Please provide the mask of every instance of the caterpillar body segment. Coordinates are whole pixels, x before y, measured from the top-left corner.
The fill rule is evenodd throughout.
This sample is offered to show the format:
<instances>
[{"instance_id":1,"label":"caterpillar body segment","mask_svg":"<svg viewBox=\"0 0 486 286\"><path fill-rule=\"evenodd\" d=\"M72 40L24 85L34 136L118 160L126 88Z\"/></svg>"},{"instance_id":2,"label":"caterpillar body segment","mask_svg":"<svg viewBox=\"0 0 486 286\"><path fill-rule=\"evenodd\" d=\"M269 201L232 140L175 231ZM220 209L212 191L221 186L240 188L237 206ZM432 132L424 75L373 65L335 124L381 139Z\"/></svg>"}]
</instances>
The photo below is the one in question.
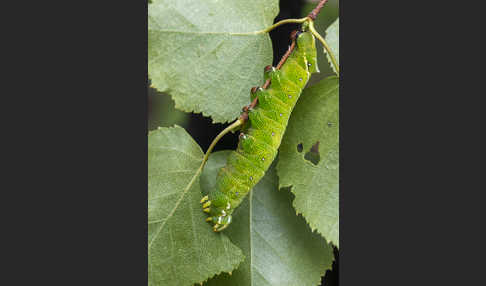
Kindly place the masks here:
<instances>
[{"instance_id":1,"label":"caterpillar body segment","mask_svg":"<svg viewBox=\"0 0 486 286\"><path fill-rule=\"evenodd\" d=\"M258 103L252 108L245 107L244 111L248 113L248 121L241 130L238 146L235 151L230 153L225 166L218 173L215 188L209 191L207 198L201 201L205 206L204 211L209 214L207 221L213 224L213 231L220 231L226 228L231 222L231 216L234 210L251 190L263 177L276 156L291 113L303 89L309 80L311 73L318 72L317 61L317 55L314 36L308 31L293 34L293 49L279 69L269 66L264 68L264 78L271 81L267 88L255 87L251 89L251 100L258 98Z\"/></svg>"}]
</instances>

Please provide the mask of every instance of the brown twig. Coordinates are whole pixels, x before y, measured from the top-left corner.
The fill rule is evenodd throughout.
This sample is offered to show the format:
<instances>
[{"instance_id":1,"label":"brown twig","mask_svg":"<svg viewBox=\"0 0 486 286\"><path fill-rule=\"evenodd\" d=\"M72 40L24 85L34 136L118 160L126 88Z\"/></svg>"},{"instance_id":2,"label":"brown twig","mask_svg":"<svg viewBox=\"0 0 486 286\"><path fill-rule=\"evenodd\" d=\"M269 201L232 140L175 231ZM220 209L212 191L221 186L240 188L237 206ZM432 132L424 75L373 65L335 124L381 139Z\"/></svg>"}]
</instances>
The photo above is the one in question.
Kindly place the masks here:
<instances>
[{"instance_id":1,"label":"brown twig","mask_svg":"<svg viewBox=\"0 0 486 286\"><path fill-rule=\"evenodd\" d=\"M276 68L277 70L280 69L290 55L293 50L295 47L295 39L292 39L292 42L289 48L282 58L280 62L278 64Z\"/></svg>"},{"instance_id":2,"label":"brown twig","mask_svg":"<svg viewBox=\"0 0 486 286\"><path fill-rule=\"evenodd\" d=\"M315 20L320 11L324 5L327 1L328 0L321 0L315 8L309 13L308 17L313 20Z\"/></svg>"},{"instance_id":3,"label":"brown twig","mask_svg":"<svg viewBox=\"0 0 486 286\"><path fill-rule=\"evenodd\" d=\"M258 101L258 97L256 97L249 105L244 107L242 112L240 116L236 121L226 128L214 139L204 157L202 163L197 172L191 180L191 184L194 179L200 174L213 148L222 136L223 136L230 131L232 131L239 127L243 126L249 118L249 110L253 108L257 105ZM268 32L280 25L286 23L300 23L309 22L310 28L312 32L313 26L313 22L319 13L324 4L328 1L326 0L321 0L316 7L316 8L311 11L307 17L300 19L294 19L284 20L277 23L273 25L269 28L260 32ZM286 61L294 49L296 44L296 39L299 31L293 31L290 36L292 42L287 51L281 59L275 69L279 70ZM267 79L262 88L267 89L271 82L271 79ZM318 153L319 144L318 140L315 145L311 147L311 151L316 150ZM264 68L266 72L269 69L273 69L269 66ZM257 88L252 88L252 93L256 92Z\"/></svg>"},{"instance_id":4,"label":"brown twig","mask_svg":"<svg viewBox=\"0 0 486 286\"><path fill-rule=\"evenodd\" d=\"M277 70L279 70L286 61L295 47L295 39L292 39L292 42L287 51L282 57L277 66L276 67ZM269 79L267 79L267 80L262 87L263 89L267 89L269 85L271 80Z\"/></svg>"},{"instance_id":5,"label":"brown twig","mask_svg":"<svg viewBox=\"0 0 486 286\"><path fill-rule=\"evenodd\" d=\"M292 42L291 45L287 51L281 59L276 67L277 70L281 68L281 67L285 62L295 47L295 43L297 32L298 31L293 31L291 35ZM254 97L256 98L250 103L250 105L243 107L243 112L240 116L239 119L244 121L245 123L248 119L248 114L249 110L253 108L257 105L258 101L258 97ZM316 19L317 16L324 5L327 1L328 0L321 0L315 8L311 11L307 17L311 19L312 21ZM263 86L262 87L263 89L267 89L270 84L271 79L267 79Z\"/></svg>"},{"instance_id":6,"label":"brown twig","mask_svg":"<svg viewBox=\"0 0 486 286\"><path fill-rule=\"evenodd\" d=\"M292 52L294 50L295 46L295 40L297 35L297 31L293 31L290 37L292 39L292 43L287 51L278 64L276 68L276 69L280 69ZM247 106L243 107L243 113L241 114L239 119L243 120L244 121L248 120L248 111L253 108L258 104L258 97L255 97L251 103ZM325 3L326 5L327 0L321 0L314 10L311 11L307 17L313 21L314 21L324 5ZM261 88L266 89L270 84L270 79L267 79Z\"/></svg>"},{"instance_id":7,"label":"brown twig","mask_svg":"<svg viewBox=\"0 0 486 286\"><path fill-rule=\"evenodd\" d=\"M292 38L292 42L289 48L285 54L284 54L276 67L277 70L280 69L290 55L293 50L295 47L295 37L293 32ZM246 106L243 108L243 112L240 116L240 119L244 121L248 120L248 111L253 108L255 107L258 102L258 98L257 97L249 104L251 105ZM267 89L270 84L271 79L267 79L263 86L262 87L263 89Z\"/></svg>"}]
</instances>

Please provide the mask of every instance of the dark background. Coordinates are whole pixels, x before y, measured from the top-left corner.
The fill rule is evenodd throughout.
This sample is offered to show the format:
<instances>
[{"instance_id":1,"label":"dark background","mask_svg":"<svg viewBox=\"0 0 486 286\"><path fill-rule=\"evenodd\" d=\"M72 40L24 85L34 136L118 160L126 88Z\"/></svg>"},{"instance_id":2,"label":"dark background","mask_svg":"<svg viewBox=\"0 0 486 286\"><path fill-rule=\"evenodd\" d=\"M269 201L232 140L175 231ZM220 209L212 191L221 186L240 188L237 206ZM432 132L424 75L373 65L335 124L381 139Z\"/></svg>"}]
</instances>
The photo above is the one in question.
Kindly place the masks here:
<instances>
[{"instance_id":1,"label":"dark background","mask_svg":"<svg viewBox=\"0 0 486 286\"><path fill-rule=\"evenodd\" d=\"M211 118L202 116L201 114L187 113L175 109L174 104L169 95L157 92L154 88L149 88L148 93L148 120L149 130L155 129L159 126L171 126L175 124L179 125L185 128L205 152L214 138L230 124L213 124ZM289 36L291 32L299 27L299 24L286 24L270 32L273 49L273 66L276 66L290 44ZM315 2L299 0L280 0L280 11L274 22L284 19L305 17L316 5ZM315 23L317 29L324 37L326 28L337 19L339 13L338 0L329 0L325 5L318 16ZM318 64L321 71L320 74L314 74L308 84L310 86L323 78L333 74L331 68L324 57L322 52L322 48L318 42ZM338 285L339 257L339 250L334 248L335 260L333 264L332 271L327 271L322 285L331 286ZM217 144L214 151L221 150L236 149L238 138L238 132L225 135ZM250 96L250 87L248 87L248 99Z\"/></svg>"},{"instance_id":2,"label":"dark background","mask_svg":"<svg viewBox=\"0 0 486 286\"><path fill-rule=\"evenodd\" d=\"M2 128L2 194L0 211L2 215L2 285L147 285L147 9L145 1L86 1L68 4L64 1L4 2L2 32L3 68L1 108ZM484 285L484 218L484 118L484 73L480 69L484 60L483 28L484 10L481 2L425 1L347 1L340 0L340 232L339 275L341 285Z\"/></svg>"}]
</instances>

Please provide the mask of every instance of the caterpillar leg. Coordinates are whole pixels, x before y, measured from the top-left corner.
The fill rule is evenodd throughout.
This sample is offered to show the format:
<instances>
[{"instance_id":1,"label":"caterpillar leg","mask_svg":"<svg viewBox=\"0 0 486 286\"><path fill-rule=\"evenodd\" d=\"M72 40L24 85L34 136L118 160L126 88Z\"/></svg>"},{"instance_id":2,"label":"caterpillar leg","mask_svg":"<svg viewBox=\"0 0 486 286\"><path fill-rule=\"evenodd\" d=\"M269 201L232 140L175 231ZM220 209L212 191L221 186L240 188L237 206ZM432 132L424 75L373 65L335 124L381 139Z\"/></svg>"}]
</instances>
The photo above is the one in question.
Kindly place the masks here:
<instances>
[{"instance_id":1,"label":"caterpillar leg","mask_svg":"<svg viewBox=\"0 0 486 286\"><path fill-rule=\"evenodd\" d=\"M270 65L269 65L264 68L264 79L265 81L272 78L272 73L275 73L276 72L276 68Z\"/></svg>"},{"instance_id":2,"label":"caterpillar leg","mask_svg":"<svg viewBox=\"0 0 486 286\"><path fill-rule=\"evenodd\" d=\"M240 133L238 138L241 140L242 139L246 139L247 137L245 133L242 132Z\"/></svg>"},{"instance_id":3,"label":"caterpillar leg","mask_svg":"<svg viewBox=\"0 0 486 286\"><path fill-rule=\"evenodd\" d=\"M207 217L205 221L213 224L213 231L218 232L228 227L232 220L232 216L228 214L224 213L224 214Z\"/></svg>"},{"instance_id":4,"label":"caterpillar leg","mask_svg":"<svg viewBox=\"0 0 486 286\"><path fill-rule=\"evenodd\" d=\"M213 231L218 232L228 227L231 222L232 219L231 214L227 213L224 209L221 209L217 207L210 209L209 206L211 205L211 201L207 201L203 206L203 211L209 214L210 216L205 220L208 222L212 224L213 226Z\"/></svg>"},{"instance_id":5,"label":"caterpillar leg","mask_svg":"<svg viewBox=\"0 0 486 286\"><path fill-rule=\"evenodd\" d=\"M200 203L203 203L209 199L208 195L204 196L200 201Z\"/></svg>"},{"instance_id":6,"label":"caterpillar leg","mask_svg":"<svg viewBox=\"0 0 486 286\"><path fill-rule=\"evenodd\" d=\"M208 208L211 204L211 201L208 201L204 203L202 207L204 208Z\"/></svg>"},{"instance_id":7,"label":"caterpillar leg","mask_svg":"<svg viewBox=\"0 0 486 286\"><path fill-rule=\"evenodd\" d=\"M202 205L203 211L207 213L211 212L210 211L211 200L210 202L208 195L204 196L200 201L200 202Z\"/></svg>"}]
</instances>

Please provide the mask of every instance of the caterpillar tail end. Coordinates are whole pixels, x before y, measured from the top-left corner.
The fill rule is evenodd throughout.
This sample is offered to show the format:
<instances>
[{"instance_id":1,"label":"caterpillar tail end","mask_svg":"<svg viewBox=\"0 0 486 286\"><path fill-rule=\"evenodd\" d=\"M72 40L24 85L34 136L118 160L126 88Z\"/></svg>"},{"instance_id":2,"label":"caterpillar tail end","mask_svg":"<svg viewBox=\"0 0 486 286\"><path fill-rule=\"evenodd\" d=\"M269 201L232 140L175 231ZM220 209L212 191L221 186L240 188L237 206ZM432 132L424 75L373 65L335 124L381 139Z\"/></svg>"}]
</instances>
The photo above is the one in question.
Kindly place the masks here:
<instances>
[{"instance_id":1,"label":"caterpillar tail end","mask_svg":"<svg viewBox=\"0 0 486 286\"><path fill-rule=\"evenodd\" d=\"M228 227L231 222L232 218L231 215L228 215L222 218L223 219L218 218L218 219L220 222L215 224L213 227L213 231L215 232L219 232L223 230Z\"/></svg>"},{"instance_id":2,"label":"caterpillar tail end","mask_svg":"<svg viewBox=\"0 0 486 286\"><path fill-rule=\"evenodd\" d=\"M213 226L213 231L215 232L219 232L223 230L229 226L229 222L228 224L221 225L217 224Z\"/></svg>"},{"instance_id":3,"label":"caterpillar tail end","mask_svg":"<svg viewBox=\"0 0 486 286\"><path fill-rule=\"evenodd\" d=\"M231 205L228 201L224 207L218 206L217 200L215 203L210 200L208 196L204 196L200 201L202 208L204 212L210 215L204 220L214 225L212 228L214 232L218 232L223 230L228 227L232 220L231 211Z\"/></svg>"},{"instance_id":4,"label":"caterpillar tail end","mask_svg":"<svg viewBox=\"0 0 486 286\"><path fill-rule=\"evenodd\" d=\"M223 230L228 227L232 220L232 216L230 215L222 215L218 216L213 216L206 218L206 222L212 223L214 224L212 228L214 232L219 232Z\"/></svg>"}]
</instances>

